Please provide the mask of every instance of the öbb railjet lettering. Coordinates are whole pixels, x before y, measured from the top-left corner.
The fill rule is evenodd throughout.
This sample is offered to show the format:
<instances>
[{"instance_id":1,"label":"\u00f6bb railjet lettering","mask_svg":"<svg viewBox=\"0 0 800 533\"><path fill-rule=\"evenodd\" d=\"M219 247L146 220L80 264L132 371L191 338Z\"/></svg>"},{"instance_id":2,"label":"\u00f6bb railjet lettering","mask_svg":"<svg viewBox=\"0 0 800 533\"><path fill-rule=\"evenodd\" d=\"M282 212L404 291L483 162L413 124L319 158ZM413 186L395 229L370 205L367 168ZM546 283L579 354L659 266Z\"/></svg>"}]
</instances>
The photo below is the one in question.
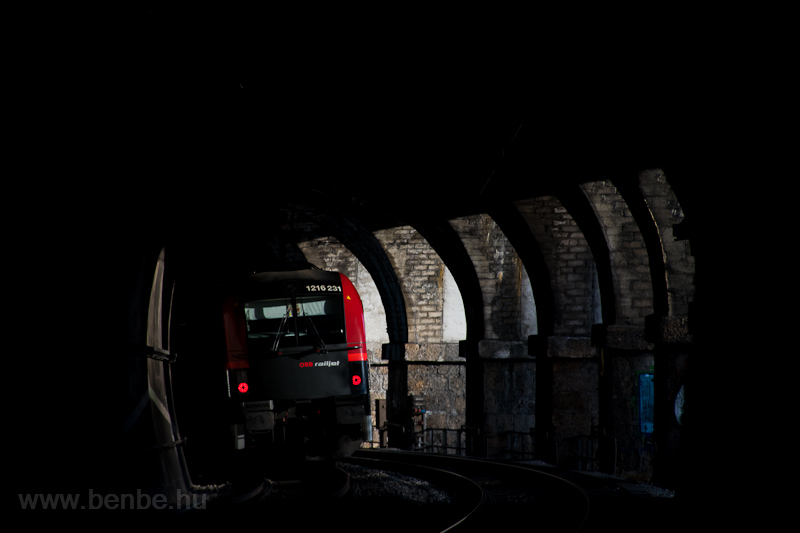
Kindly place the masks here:
<instances>
[{"instance_id":1,"label":"\u00f6bb railjet lettering","mask_svg":"<svg viewBox=\"0 0 800 533\"><path fill-rule=\"evenodd\" d=\"M310 362L300 362L298 366L302 368L315 367L331 367L340 365L340 361L326 361L314 362L308 361Z\"/></svg>"}]
</instances>

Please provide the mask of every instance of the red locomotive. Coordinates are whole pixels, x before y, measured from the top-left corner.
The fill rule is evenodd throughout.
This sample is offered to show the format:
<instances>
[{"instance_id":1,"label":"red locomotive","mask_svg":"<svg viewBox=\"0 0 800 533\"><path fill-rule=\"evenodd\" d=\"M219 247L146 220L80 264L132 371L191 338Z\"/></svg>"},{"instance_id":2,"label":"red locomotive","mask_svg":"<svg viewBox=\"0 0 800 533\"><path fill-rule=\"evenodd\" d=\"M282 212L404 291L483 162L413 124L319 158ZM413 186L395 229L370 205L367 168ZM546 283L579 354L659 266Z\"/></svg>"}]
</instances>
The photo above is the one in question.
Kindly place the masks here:
<instances>
[{"instance_id":1,"label":"red locomotive","mask_svg":"<svg viewBox=\"0 0 800 533\"><path fill-rule=\"evenodd\" d=\"M371 440L372 423L370 413L369 378L363 307L355 287L344 274L312 268L275 272L264 272L251 275L227 286L223 300L228 395L233 405L233 426L237 448L256 447L302 450L307 458L335 458L349 455L365 441Z\"/></svg>"}]
</instances>

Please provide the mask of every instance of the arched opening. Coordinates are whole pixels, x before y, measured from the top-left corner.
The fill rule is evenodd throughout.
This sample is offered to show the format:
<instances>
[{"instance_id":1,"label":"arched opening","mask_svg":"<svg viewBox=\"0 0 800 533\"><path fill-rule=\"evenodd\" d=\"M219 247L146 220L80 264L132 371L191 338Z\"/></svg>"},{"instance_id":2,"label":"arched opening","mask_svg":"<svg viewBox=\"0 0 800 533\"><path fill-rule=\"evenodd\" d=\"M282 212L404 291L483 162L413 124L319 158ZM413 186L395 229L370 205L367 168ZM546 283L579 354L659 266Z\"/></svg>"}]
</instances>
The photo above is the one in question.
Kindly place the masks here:
<instances>
[{"instance_id":1,"label":"arched opening","mask_svg":"<svg viewBox=\"0 0 800 533\"><path fill-rule=\"evenodd\" d=\"M444 266L442 333L442 341L446 343L459 342L467 339L467 328L463 297L453 276L449 269Z\"/></svg>"}]
</instances>

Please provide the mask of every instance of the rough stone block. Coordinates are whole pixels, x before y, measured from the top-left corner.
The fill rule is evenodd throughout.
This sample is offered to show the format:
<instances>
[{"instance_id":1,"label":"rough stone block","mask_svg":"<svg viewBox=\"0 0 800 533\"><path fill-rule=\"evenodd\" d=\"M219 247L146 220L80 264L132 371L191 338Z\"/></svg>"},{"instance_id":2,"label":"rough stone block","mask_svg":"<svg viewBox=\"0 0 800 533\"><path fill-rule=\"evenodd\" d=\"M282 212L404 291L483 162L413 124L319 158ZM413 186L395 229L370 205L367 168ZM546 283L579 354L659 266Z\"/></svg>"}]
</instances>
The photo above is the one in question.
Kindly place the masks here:
<instances>
[{"instance_id":1,"label":"rough stone block","mask_svg":"<svg viewBox=\"0 0 800 533\"><path fill-rule=\"evenodd\" d=\"M645 339L645 328L641 326L630 326L598 324L592 327L592 342L595 346L607 348L634 350L652 350L654 346Z\"/></svg>"},{"instance_id":2,"label":"rough stone block","mask_svg":"<svg viewBox=\"0 0 800 533\"><path fill-rule=\"evenodd\" d=\"M597 356L596 349L592 346L591 337L560 337L554 336L548 338L548 351L547 355L550 357L575 358L589 358Z\"/></svg>"},{"instance_id":3,"label":"rough stone block","mask_svg":"<svg viewBox=\"0 0 800 533\"><path fill-rule=\"evenodd\" d=\"M645 320L646 338L648 342L672 344L691 344L693 341L693 337L689 330L689 321L688 316L665 317L654 315L648 315Z\"/></svg>"},{"instance_id":4,"label":"rough stone block","mask_svg":"<svg viewBox=\"0 0 800 533\"><path fill-rule=\"evenodd\" d=\"M528 351L528 344L524 341L510 341L488 340L479 341L478 350L480 358L498 359L519 358L529 358Z\"/></svg>"}]
</instances>

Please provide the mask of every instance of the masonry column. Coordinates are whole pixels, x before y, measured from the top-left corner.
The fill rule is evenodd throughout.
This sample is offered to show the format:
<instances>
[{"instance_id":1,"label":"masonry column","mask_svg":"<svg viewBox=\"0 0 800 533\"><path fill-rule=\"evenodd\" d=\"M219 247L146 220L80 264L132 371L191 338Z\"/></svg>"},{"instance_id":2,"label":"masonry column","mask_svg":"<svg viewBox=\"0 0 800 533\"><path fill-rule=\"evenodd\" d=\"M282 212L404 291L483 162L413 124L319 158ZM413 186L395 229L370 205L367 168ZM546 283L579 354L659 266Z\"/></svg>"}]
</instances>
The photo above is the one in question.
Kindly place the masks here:
<instances>
[{"instance_id":1,"label":"masonry column","mask_svg":"<svg viewBox=\"0 0 800 533\"><path fill-rule=\"evenodd\" d=\"M382 359L388 360L387 409L388 427L387 431L389 447L404 449L411 449L413 445L413 429L410 424L411 420L408 403L408 366L405 357L405 343L392 342L382 345Z\"/></svg>"},{"instance_id":2,"label":"masonry column","mask_svg":"<svg viewBox=\"0 0 800 533\"><path fill-rule=\"evenodd\" d=\"M652 475L652 461L654 448L652 438L654 424L652 404L648 395L651 390L652 377L657 374L652 343L646 342L644 326L596 324L592 330L592 344L600 350L599 387L600 442L597 453L602 472L630 477L646 478Z\"/></svg>"},{"instance_id":3,"label":"masonry column","mask_svg":"<svg viewBox=\"0 0 800 533\"><path fill-rule=\"evenodd\" d=\"M680 453L680 431L682 411L682 392L684 373L693 341L688 326L688 316L666 317L651 315L646 318L646 339L654 344L655 362L655 429L654 436L656 452L654 459L653 484L666 488L675 489L682 464Z\"/></svg>"},{"instance_id":4,"label":"masonry column","mask_svg":"<svg viewBox=\"0 0 800 533\"><path fill-rule=\"evenodd\" d=\"M536 371L536 390L534 444L534 452L537 458L549 463L556 465L558 461L553 422L553 367L552 360L547 357L548 335L530 335L528 339L528 353L535 359Z\"/></svg>"},{"instance_id":5,"label":"masonry column","mask_svg":"<svg viewBox=\"0 0 800 533\"><path fill-rule=\"evenodd\" d=\"M459 356L466 360L466 425L468 430L467 455L482 457L486 455L484 400L484 363L478 352L478 341L467 340L459 342Z\"/></svg>"}]
</instances>

